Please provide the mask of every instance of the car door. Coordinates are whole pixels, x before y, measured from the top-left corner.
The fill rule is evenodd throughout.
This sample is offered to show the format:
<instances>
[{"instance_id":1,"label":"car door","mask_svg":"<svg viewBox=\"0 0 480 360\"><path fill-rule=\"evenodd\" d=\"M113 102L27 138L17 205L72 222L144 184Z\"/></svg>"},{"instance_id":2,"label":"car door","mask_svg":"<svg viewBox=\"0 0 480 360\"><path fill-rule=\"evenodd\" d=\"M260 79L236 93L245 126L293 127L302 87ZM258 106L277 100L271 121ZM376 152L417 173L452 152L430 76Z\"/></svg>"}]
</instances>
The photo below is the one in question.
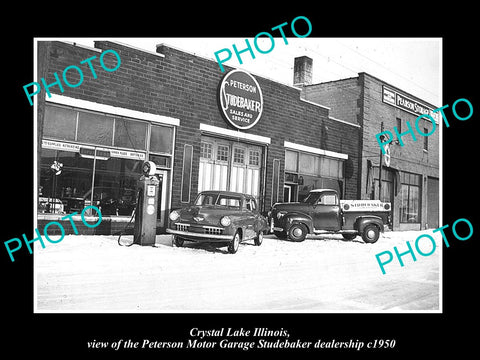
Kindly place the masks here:
<instances>
[{"instance_id":1,"label":"car door","mask_svg":"<svg viewBox=\"0 0 480 360\"><path fill-rule=\"evenodd\" d=\"M256 213L256 204L254 199L246 196L245 201L245 232L246 230L245 238L254 238L256 235L256 222L257 218Z\"/></svg>"},{"instance_id":2,"label":"car door","mask_svg":"<svg viewBox=\"0 0 480 360\"><path fill-rule=\"evenodd\" d=\"M323 192L316 203L313 205L312 214L314 226L316 230L340 230L341 226L340 221L340 207L338 197L336 193L332 192Z\"/></svg>"}]
</instances>

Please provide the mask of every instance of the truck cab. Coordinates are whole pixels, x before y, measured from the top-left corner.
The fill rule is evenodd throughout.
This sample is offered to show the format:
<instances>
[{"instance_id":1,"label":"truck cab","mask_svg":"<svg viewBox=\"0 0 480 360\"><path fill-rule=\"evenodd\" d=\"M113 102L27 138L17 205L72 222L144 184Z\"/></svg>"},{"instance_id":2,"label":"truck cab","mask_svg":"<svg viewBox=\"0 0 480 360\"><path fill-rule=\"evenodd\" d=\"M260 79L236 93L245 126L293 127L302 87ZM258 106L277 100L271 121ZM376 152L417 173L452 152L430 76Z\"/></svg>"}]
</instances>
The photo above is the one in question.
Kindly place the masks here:
<instances>
[{"instance_id":1,"label":"truck cab","mask_svg":"<svg viewBox=\"0 0 480 360\"><path fill-rule=\"evenodd\" d=\"M377 241L385 226L389 223L391 207L389 203L383 203L378 200L340 200L337 191L330 189L317 189L311 191L301 202L291 203L278 203L274 205L269 213L270 230L279 238L283 239L287 238L293 241L303 241L307 234L340 233L346 239L353 240L357 235L361 235L364 241L368 243L373 243Z\"/></svg>"}]
</instances>

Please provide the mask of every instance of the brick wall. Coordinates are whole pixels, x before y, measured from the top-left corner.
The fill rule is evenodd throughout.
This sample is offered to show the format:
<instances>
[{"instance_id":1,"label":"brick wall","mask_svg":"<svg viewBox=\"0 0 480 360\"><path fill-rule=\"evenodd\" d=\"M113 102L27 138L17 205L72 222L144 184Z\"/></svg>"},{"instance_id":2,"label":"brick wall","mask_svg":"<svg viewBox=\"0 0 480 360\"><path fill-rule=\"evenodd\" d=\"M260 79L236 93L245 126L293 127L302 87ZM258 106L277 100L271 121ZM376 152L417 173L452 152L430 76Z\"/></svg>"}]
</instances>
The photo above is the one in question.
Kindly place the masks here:
<instances>
[{"instance_id":1,"label":"brick wall","mask_svg":"<svg viewBox=\"0 0 480 360\"><path fill-rule=\"evenodd\" d=\"M381 124L383 120L385 130L389 130L395 135L393 127L397 125L397 118L401 118L402 126L401 133L408 129L405 121L409 121L415 133L416 142L409 133L401 138L405 146L391 145L391 167L403 171L422 175L421 224L399 224L399 216L394 216L394 229L416 229L423 228L427 219L426 207L427 199L427 177L439 178L439 130L440 124L436 124L436 131L428 137L428 151L424 150L424 137L419 135L415 129L415 121L418 116L382 102L382 87L385 83L378 79L365 73L359 73L359 80L363 87L363 116L364 120L363 133L363 157L361 173L362 193L362 198L369 198L369 194L365 192L367 177L367 159L378 165L379 160L380 148L375 138L376 134L380 132ZM429 121L423 120L418 125L422 132L425 127L430 132L433 126ZM395 206L394 211L399 212L400 200L399 194L394 198ZM424 103L426 102L408 94L413 99ZM404 93L403 91L387 84L386 85L398 91ZM426 104L435 109L436 105Z\"/></svg>"},{"instance_id":2,"label":"brick wall","mask_svg":"<svg viewBox=\"0 0 480 360\"><path fill-rule=\"evenodd\" d=\"M360 126L362 125L362 119L361 94L363 90L358 82L358 77L304 86L302 89L302 98L320 104L322 104L330 108L330 116ZM347 138L343 138L343 143L352 147L352 153L356 153L347 160L347 167L346 172L354 169L355 173L358 177L355 183L347 180L347 185L346 198L351 199L359 199L361 190L360 182L361 156L357 156L362 146L362 129L351 126Z\"/></svg>"},{"instance_id":3,"label":"brick wall","mask_svg":"<svg viewBox=\"0 0 480 360\"><path fill-rule=\"evenodd\" d=\"M367 160L371 160L374 165L378 166L380 154L380 148L374 136L381 131L381 122L384 122L384 130L388 130L394 133L393 127L397 125L397 118L402 119L402 132L407 130L407 120L414 129L417 116L382 102L382 86L387 85L401 93L405 92L366 73L360 73L358 77L305 86L302 90L302 96L307 99L330 107L330 115L343 120L361 125L361 134L358 142L362 155L358 157L357 168L358 179L357 198L362 199L369 199L371 194L367 190ZM439 123L435 132L428 137L428 151L424 151L424 137L417 134L415 129L416 142L410 135L402 136L404 146L391 145L391 167L399 170L422 175L422 197L421 201L422 211L422 228L425 223L427 217L425 204L428 202L427 195L426 181L427 177L439 178ZM422 132L425 127L429 133L432 129L432 124L428 121L423 120L418 124ZM394 228L408 228L407 223L400 226L398 216L394 217ZM400 200L397 196L394 200L397 214L399 210ZM410 97L422 103L426 102L412 95L406 94ZM427 103L434 109L438 107ZM418 229L419 225L412 225L413 227Z\"/></svg>"},{"instance_id":4,"label":"brick wall","mask_svg":"<svg viewBox=\"0 0 480 360\"><path fill-rule=\"evenodd\" d=\"M308 100L330 107L330 116L355 124L358 124L357 116L359 113L359 109L357 106L357 100L360 96L361 88L358 83L358 77L339 80L316 84L309 86L305 86L302 90L302 97Z\"/></svg>"},{"instance_id":5,"label":"brick wall","mask_svg":"<svg viewBox=\"0 0 480 360\"><path fill-rule=\"evenodd\" d=\"M409 121L415 132L416 140L415 142L410 134L401 137L405 146L395 145L391 145L391 166L405 171L439 177L439 130L440 124L438 124L434 133L428 137L428 151L423 151L424 138L417 133L415 129L415 121L417 116L389 105L382 102L382 87L385 83L365 73L360 73L360 80L364 85L364 104L363 147L364 157L373 156L378 159L380 148L374 136L380 132L380 124L383 120L385 130L389 130L394 134L393 127L397 125L397 118L402 119L402 132L407 131L406 121ZM429 133L432 129L432 125L429 121L423 120L419 124L419 129L427 128ZM422 100L414 97L410 95L415 100L426 103ZM437 106L430 105L434 108Z\"/></svg>"}]
</instances>

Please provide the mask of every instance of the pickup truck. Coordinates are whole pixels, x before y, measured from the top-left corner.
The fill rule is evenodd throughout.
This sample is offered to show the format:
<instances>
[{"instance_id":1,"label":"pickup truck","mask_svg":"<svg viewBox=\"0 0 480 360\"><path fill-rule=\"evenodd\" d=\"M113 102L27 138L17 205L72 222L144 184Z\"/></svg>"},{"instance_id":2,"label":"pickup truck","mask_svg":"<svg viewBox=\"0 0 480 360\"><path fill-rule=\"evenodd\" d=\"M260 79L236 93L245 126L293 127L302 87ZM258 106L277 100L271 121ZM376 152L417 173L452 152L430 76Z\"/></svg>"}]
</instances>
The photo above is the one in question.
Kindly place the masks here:
<instances>
[{"instance_id":1,"label":"pickup truck","mask_svg":"<svg viewBox=\"0 0 480 360\"><path fill-rule=\"evenodd\" d=\"M340 200L336 191L331 189L316 189L309 192L306 198L300 202L290 203L278 203L273 205L269 215L270 230L279 238L299 242L303 241L308 234L324 234L328 233L341 234L346 240L352 240L359 234L365 243L375 243L386 225L390 224L391 204L382 202L378 200Z\"/></svg>"}]
</instances>

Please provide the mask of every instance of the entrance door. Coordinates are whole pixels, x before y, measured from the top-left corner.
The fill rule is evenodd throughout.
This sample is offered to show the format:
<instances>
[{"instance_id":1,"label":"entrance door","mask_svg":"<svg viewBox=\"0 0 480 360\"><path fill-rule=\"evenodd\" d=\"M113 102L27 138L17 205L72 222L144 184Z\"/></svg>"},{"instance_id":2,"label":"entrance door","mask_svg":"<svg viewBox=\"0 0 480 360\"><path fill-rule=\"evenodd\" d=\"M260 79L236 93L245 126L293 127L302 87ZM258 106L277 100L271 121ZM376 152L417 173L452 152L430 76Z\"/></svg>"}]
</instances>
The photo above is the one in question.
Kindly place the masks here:
<instances>
[{"instance_id":1,"label":"entrance door","mask_svg":"<svg viewBox=\"0 0 480 360\"><path fill-rule=\"evenodd\" d=\"M286 202L291 202L292 186L290 185L285 184L284 187L284 192L283 201Z\"/></svg>"},{"instance_id":2,"label":"entrance door","mask_svg":"<svg viewBox=\"0 0 480 360\"><path fill-rule=\"evenodd\" d=\"M439 180L435 178L428 177L427 182L427 222L428 228L438 228L439 224Z\"/></svg>"},{"instance_id":3,"label":"entrance door","mask_svg":"<svg viewBox=\"0 0 480 360\"><path fill-rule=\"evenodd\" d=\"M162 228L166 226L167 206L167 185L166 187L168 176L168 172L165 170L161 170L159 176L158 202L157 214L157 218L158 222L157 225Z\"/></svg>"},{"instance_id":4,"label":"entrance door","mask_svg":"<svg viewBox=\"0 0 480 360\"><path fill-rule=\"evenodd\" d=\"M293 184L285 183L284 186L284 194L283 201L286 202L295 202L299 201L297 199L298 186L297 184Z\"/></svg>"}]
</instances>

